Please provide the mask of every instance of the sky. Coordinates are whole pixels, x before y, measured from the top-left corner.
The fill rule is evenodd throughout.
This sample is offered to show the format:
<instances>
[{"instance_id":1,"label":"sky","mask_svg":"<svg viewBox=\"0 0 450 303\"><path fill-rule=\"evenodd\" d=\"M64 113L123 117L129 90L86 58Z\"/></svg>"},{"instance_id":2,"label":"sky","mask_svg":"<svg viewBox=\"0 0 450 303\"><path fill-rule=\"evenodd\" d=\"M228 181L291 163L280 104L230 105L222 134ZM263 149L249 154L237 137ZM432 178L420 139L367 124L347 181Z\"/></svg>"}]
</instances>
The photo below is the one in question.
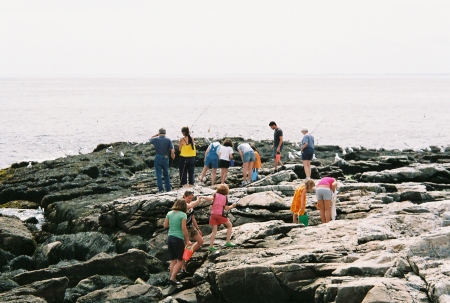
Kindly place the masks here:
<instances>
[{"instance_id":1,"label":"sky","mask_svg":"<svg viewBox=\"0 0 450 303\"><path fill-rule=\"evenodd\" d=\"M450 74L450 1L383 0L327 1L320 0L250 1L241 0L213 1L133 0L129 1L101 0L52 1L0 0L0 77L106 76L110 77L240 75L388 74Z\"/></svg>"}]
</instances>

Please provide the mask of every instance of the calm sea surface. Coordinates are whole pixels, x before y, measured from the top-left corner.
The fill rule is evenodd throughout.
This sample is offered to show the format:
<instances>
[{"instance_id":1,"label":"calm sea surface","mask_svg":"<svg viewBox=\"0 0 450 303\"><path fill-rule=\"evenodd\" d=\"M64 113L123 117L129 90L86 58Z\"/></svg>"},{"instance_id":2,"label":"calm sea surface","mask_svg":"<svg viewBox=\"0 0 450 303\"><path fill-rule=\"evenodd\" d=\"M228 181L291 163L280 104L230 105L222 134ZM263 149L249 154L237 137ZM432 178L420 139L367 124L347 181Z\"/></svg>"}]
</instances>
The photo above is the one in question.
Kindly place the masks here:
<instances>
[{"instance_id":1,"label":"calm sea surface","mask_svg":"<svg viewBox=\"0 0 450 303\"><path fill-rule=\"evenodd\" d=\"M184 78L53 78L16 79L0 78L0 169L21 161L40 161L74 154L91 152L99 143L110 143L119 141L144 142L161 127L166 127L170 139L179 139L181 126L192 126L194 137L209 137L240 136L256 139L272 139L273 133L268 124L272 119L283 129L285 138L290 141L301 141L301 127L308 127L320 145L333 144L346 147L353 146L395 148L423 148L429 145L450 145L450 76L365 76L325 77L314 76L310 77L230 77Z\"/></svg>"}]
</instances>

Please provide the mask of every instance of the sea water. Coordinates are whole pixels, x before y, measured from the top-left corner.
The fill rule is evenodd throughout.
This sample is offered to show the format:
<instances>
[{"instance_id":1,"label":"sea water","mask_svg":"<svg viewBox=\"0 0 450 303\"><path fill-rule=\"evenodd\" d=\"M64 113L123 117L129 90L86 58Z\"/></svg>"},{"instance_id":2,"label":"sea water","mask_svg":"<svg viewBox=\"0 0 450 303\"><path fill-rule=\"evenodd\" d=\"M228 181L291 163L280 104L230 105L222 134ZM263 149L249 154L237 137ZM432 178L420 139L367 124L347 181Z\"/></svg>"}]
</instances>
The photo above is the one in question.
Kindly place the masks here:
<instances>
[{"instance_id":1,"label":"sea water","mask_svg":"<svg viewBox=\"0 0 450 303\"><path fill-rule=\"evenodd\" d=\"M197 77L193 78L175 77L133 78L0 78L0 85L0 169L21 161L39 161L90 152L100 143L110 143L120 141L145 142L162 127L166 128L168 137L174 140L180 139L182 126L190 126L194 137L220 138L230 136L239 136L255 140L273 139L273 132L268 125L270 121L275 121L284 132L284 139L294 142L301 141L301 127L307 127L314 136L317 144L389 149L424 148L430 145L450 145L450 76L419 76L333 76Z\"/></svg>"}]
</instances>

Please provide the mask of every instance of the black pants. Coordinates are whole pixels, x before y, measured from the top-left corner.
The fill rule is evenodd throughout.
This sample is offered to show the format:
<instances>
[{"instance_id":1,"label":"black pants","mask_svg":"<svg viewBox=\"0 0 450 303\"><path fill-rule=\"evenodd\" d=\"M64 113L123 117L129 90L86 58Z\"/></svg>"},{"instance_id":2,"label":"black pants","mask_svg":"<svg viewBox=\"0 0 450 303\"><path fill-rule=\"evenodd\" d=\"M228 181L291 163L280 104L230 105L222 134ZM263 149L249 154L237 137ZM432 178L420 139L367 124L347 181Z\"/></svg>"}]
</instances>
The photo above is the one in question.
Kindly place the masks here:
<instances>
[{"instance_id":1,"label":"black pants","mask_svg":"<svg viewBox=\"0 0 450 303\"><path fill-rule=\"evenodd\" d=\"M194 179L195 161L195 157L180 157L180 162L179 167L181 186L182 186L188 183L188 179L189 180L189 184L193 185L194 183Z\"/></svg>"}]
</instances>

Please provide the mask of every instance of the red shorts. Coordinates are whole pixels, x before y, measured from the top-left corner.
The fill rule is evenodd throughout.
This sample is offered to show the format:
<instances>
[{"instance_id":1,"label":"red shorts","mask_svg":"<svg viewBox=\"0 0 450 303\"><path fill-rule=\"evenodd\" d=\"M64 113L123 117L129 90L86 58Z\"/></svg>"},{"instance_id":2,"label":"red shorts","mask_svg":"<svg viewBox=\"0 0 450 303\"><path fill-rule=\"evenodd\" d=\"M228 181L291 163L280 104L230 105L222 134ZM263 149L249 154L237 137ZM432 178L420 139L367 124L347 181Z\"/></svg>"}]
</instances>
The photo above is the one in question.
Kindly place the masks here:
<instances>
[{"instance_id":1,"label":"red shorts","mask_svg":"<svg viewBox=\"0 0 450 303\"><path fill-rule=\"evenodd\" d=\"M209 225L218 225L227 223L229 221L228 218L221 216L223 215L211 214L209 222Z\"/></svg>"}]
</instances>

